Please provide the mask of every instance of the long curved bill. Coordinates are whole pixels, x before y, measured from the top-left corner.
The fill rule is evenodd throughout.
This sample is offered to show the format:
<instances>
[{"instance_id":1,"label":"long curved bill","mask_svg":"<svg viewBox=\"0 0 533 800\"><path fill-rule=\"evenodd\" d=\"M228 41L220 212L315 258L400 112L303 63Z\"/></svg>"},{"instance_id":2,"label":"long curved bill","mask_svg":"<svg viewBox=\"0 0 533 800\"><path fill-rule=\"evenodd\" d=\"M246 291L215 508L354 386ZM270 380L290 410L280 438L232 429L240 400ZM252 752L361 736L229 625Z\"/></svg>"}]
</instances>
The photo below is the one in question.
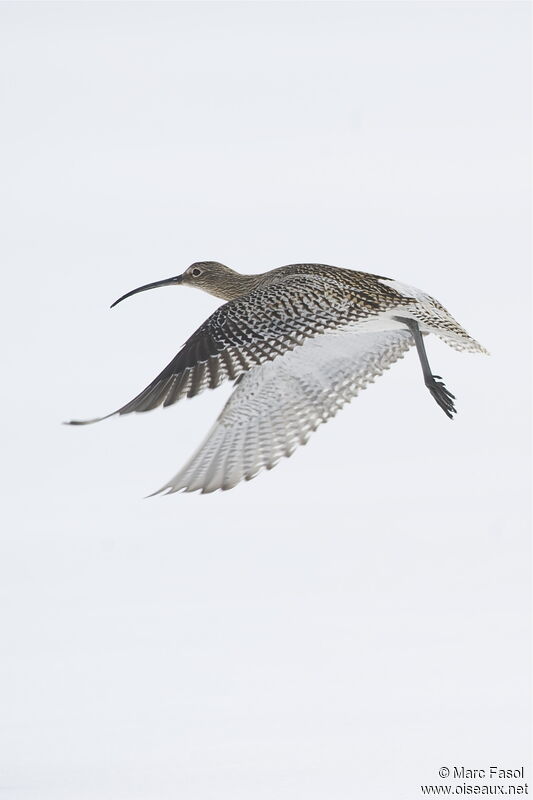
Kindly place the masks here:
<instances>
[{"instance_id":1,"label":"long curved bill","mask_svg":"<svg viewBox=\"0 0 533 800\"><path fill-rule=\"evenodd\" d=\"M174 285L182 283L183 278L182 274L174 277L144 285L133 290L123 295L109 307L112 308L124 300L137 293L164 286Z\"/></svg>"}]
</instances>

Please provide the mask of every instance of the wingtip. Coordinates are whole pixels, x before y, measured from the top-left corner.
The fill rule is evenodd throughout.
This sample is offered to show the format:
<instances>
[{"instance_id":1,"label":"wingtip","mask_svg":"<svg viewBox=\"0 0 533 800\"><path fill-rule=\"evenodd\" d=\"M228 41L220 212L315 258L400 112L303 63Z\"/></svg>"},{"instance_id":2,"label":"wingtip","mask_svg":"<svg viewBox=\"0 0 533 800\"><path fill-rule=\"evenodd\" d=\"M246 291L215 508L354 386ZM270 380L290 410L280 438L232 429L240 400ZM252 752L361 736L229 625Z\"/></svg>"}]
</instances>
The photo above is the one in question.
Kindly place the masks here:
<instances>
[{"instance_id":1,"label":"wingtip","mask_svg":"<svg viewBox=\"0 0 533 800\"><path fill-rule=\"evenodd\" d=\"M84 420L71 420L62 422L63 425L76 426L83 426L92 424L103 420L107 418L107 416L95 418ZM108 415L109 417L113 415Z\"/></svg>"},{"instance_id":2,"label":"wingtip","mask_svg":"<svg viewBox=\"0 0 533 800\"><path fill-rule=\"evenodd\" d=\"M172 493L172 486L166 485L159 489L143 497L143 499L149 499L158 496L165 496Z\"/></svg>"},{"instance_id":3,"label":"wingtip","mask_svg":"<svg viewBox=\"0 0 533 800\"><path fill-rule=\"evenodd\" d=\"M224 491L225 488L229 488L231 487L216 486L212 488L207 488L201 485L193 485L168 483L159 489L145 496L143 499L147 499L159 496L168 496L172 494L191 494L195 493L204 494L210 494L219 491Z\"/></svg>"},{"instance_id":4,"label":"wingtip","mask_svg":"<svg viewBox=\"0 0 533 800\"><path fill-rule=\"evenodd\" d=\"M145 500L150 499L157 496L161 494L161 490L158 490L154 492L144 496L143 497L142 499Z\"/></svg>"}]
</instances>

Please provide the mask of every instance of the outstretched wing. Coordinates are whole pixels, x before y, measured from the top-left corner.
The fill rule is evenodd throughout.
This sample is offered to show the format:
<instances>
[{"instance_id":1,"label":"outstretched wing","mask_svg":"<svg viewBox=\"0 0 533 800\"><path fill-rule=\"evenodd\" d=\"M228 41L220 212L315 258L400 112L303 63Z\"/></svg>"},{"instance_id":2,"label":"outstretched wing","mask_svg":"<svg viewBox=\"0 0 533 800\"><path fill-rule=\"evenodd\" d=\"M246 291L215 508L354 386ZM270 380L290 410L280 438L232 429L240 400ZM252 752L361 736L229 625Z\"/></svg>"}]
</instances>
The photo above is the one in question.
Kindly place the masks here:
<instances>
[{"instance_id":1,"label":"outstretched wing","mask_svg":"<svg viewBox=\"0 0 533 800\"><path fill-rule=\"evenodd\" d=\"M414 342L410 332L401 330L375 333L360 333L347 329L341 332L329 333L308 340L300 347L243 375L218 419L205 440L183 469L159 491L169 493L182 490L207 492L230 489L243 479L249 480L264 468L270 469L284 456L288 457L300 445L306 443L310 435L318 426L334 416L338 410L404 354Z\"/></svg>"},{"instance_id":2,"label":"outstretched wing","mask_svg":"<svg viewBox=\"0 0 533 800\"><path fill-rule=\"evenodd\" d=\"M185 396L192 397L207 388L215 388L227 379L235 379L251 368L269 361L293 349L309 338L367 315L368 309L354 301L354 293L349 294L339 285L328 286L316 275L300 275L287 277L283 282L257 289L242 298L228 302L215 311L189 339L177 355L149 385L132 400L111 414L93 419L72 422L71 424L88 424L119 414L148 411L160 405L169 406Z\"/></svg>"}]
</instances>

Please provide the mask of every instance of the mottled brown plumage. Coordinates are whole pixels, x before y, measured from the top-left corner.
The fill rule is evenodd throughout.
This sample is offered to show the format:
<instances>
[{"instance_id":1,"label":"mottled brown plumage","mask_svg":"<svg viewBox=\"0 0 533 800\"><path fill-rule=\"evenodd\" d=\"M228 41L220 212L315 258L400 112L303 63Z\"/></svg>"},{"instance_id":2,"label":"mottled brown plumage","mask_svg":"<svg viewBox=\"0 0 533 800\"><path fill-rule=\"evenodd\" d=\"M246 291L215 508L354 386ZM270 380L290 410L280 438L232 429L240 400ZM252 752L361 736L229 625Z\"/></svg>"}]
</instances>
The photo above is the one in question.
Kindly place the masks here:
<instances>
[{"instance_id":1,"label":"mottled brown plumage","mask_svg":"<svg viewBox=\"0 0 533 800\"><path fill-rule=\"evenodd\" d=\"M449 418L455 412L453 397L430 372L421 334L434 333L455 348L480 352L484 351L437 301L420 291L381 276L320 264L293 264L255 275L242 275L217 262L195 262L181 276L143 286L124 295L115 304L140 291L172 284L197 287L227 301L199 327L169 364L135 398L110 415L144 411L173 404L185 396L193 397L207 388L216 388L224 381L247 377L235 389L234 396L248 407L247 415L255 413L244 395L253 382L254 398L262 396L270 418L278 418L277 429L262 419L263 430L255 430L256 444L244 437L238 447L252 451L261 440L262 452L247 461L243 454L239 469L204 464L205 446L176 478L185 473L189 476L164 486L172 492L181 489L211 491L217 488L230 488L239 479L252 477L263 466L272 466L281 455L287 455L318 425L416 343L427 387ZM304 374L312 361L322 364L320 373L313 378L315 385L326 372L328 377L318 396L311 386L293 386L293 400L289 390L274 408L271 403L277 380L286 388L295 374ZM233 395L219 421L226 430L236 405ZM299 421L291 435L286 423L300 406ZM218 452L237 445L226 439L220 440ZM329 368L328 347L336 360L337 373ZM201 462L200 476L190 473L193 460ZM242 432L242 419L238 409L236 424ZM263 445L270 436L270 446Z\"/></svg>"}]
</instances>

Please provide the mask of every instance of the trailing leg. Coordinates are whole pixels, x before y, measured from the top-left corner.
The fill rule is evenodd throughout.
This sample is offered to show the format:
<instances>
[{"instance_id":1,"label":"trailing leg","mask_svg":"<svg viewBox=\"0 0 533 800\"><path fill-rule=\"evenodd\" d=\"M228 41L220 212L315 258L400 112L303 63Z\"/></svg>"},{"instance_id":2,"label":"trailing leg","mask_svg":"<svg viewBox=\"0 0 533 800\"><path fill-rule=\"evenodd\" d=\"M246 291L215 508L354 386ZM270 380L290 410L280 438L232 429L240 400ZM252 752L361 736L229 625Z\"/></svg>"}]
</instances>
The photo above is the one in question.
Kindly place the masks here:
<instances>
[{"instance_id":1,"label":"trailing leg","mask_svg":"<svg viewBox=\"0 0 533 800\"><path fill-rule=\"evenodd\" d=\"M441 376L433 375L429 364L421 331L417 322L410 318L396 317L397 321L404 323L409 329L413 336L422 368L424 380L426 386L437 403L449 418L453 420L453 414L457 412L454 403L455 397L447 389L442 381Z\"/></svg>"}]
</instances>

